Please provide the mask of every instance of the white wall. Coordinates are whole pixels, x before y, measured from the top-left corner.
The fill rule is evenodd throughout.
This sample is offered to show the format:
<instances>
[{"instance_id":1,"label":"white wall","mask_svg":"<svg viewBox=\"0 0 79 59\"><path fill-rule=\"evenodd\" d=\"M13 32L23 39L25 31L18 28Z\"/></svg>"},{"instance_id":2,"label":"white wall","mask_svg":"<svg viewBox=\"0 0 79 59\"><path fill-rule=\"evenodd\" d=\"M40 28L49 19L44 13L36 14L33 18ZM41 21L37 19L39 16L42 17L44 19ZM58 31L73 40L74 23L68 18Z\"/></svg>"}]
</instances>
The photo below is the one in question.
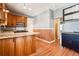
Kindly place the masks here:
<instances>
[{"instance_id":1,"label":"white wall","mask_svg":"<svg viewBox=\"0 0 79 59\"><path fill-rule=\"evenodd\" d=\"M53 10L49 9L49 13L50 21L50 28L53 29L54 25L54 14Z\"/></svg>"},{"instance_id":2,"label":"white wall","mask_svg":"<svg viewBox=\"0 0 79 59\"><path fill-rule=\"evenodd\" d=\"M43 12L35 17L34 28L50 28L50 19L49 14L49 10L47 10Z\"/></svg>"},{"instance_id":3,"label":"white wall","mask_svg":"<svg viewBox=\"0 0 79 59\"><path fill-rule=\"evenodd\" d=\"M54 19L53 10L49 9L47 10L46 10L41 13L35 17L34 26L34 28L44 28L48 29L49 28L53 28L53 23L54 25L53 21Z\"/></svg>"},{"instance_id":4,"label":"white wall","mask_svg":"<svg viewBox=\"0 0 79 59\"><path fill-rule=\"evenodd\" d=\"M60 9L55 10L54 13L54 19L60 17L64 16L63 15L63 11L61 7Z\"/></svg>"}]
</instances>

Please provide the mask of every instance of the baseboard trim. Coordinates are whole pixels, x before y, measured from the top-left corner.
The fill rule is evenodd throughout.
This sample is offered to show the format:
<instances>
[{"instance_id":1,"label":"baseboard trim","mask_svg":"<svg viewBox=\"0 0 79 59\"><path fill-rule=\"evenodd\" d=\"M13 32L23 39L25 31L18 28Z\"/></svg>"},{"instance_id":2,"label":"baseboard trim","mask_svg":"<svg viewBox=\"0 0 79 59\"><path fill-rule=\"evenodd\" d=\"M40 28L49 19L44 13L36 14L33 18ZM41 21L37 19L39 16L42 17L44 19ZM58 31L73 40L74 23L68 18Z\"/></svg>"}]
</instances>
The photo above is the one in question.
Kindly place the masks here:
<instances>
[{"instance_id":1,"label":"baseboard trim","mask_svg":"<svg viewBox=\"0 0 79 59\"><path fill-rule=\"evenodd\" d=\"M55 40L51 41L49 41L36 37L37 39L43 42L50 44L54 42L55 42Z\"/></svg>"}]
</instances>

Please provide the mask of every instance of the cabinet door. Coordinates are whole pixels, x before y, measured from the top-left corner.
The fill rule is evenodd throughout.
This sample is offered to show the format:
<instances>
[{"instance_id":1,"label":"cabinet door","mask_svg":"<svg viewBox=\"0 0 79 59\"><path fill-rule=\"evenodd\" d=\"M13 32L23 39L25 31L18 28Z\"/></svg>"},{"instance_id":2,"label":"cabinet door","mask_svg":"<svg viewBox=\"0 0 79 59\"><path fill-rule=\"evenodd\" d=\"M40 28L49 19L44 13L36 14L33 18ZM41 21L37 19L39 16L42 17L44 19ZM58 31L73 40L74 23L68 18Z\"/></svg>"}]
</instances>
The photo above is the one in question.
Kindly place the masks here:
<instances>
[{"instance_id":1,"label":"cabinet door","mask_svg":"<svg viewBox=\"0 0 79 59\"><path fill-rule=\"evenodd\" d=\"M0 19L3 20L5 19L5 14L0 8Z\"/></svg>"},{"instance_id":2,"label":"cabinet door","mask_svg":"<svg viewBox=\"0 0 79 59\"><path fill-rule=\"evenodd\" d=\"M0 10L2 7L2 3L0 3Z\"/></svg>"},{"instance_id":3,"label":"cabinet door","mask_svg":"<svg viewBox=\"0 0 79 59\"><path fill-rule=\"evenodd\" d=\"M18 56L23 56L24 54L24 37L20 37L16 38L16 40L15 45L16 43L15 50L15 55Z\"/></svg>"},{"instance_id":4,"label":"cabinet door","mask_svg":"<svg viewBox=\"0 0 79 59\"><path fill-rule=\"evenodd\" d=\"M0 55L7 56L13 56L14 54L14 44L13 39L2 39L4 40L0 40Z\"/></svg>"},{"instance_id":5,"label":"cabinet door","mask_svg":"<svg viewBox=\"0 0 79 59\"><path fill-rule=\"evenodd\" d=\"M5 4L4 3L0 3L0 9L3 9L1 10L6 9Z\"/></svg>"},{"instance_id":6,"label":"cabinet door","mask_svg":"<svg viewBox=\"0 0 79 59\"><path fill-rule=\"evenodd\" d=\"M17 16L17 22L24 22L24 17L22 16Z\"/></svg>"},{"instance_id":7,"label":"cabinet door","mask_svg":"<svg viewBox=\"0 0 79 59\"><path fill-rule=\"evenodd\" d=\"M8 17L7 26L10 26L15 27L16 25L16 16L9 13L8 12Z\"/></svg>"},{"instance_id":8,"label":"cabinet door","mask_svg":"<svg viewBox=\"0 0 79 59\"><path fill-rule=\"evenodd\" d=\"M23 22L26 27L27 25L27 17L23 17Z\"/></svg>"},{"instance_id":9,"label":"cabinet door","mask_svg":"<svg viewBox=\"0 0 79 59\"><path fill-rule=\"evenodd\" d=\"M25 53L26 56L31 54L35 52L36 50L36 46L35 42L36 44L35 37L33 36L29 36L25 37L26 39L25 40L25 44L24 48L25 50L24 49Z\"/></svg>"},{"instance_id":10,"label":"cabinet door","mask_svg":"<svg viewBox=\"0 0 79 59\"><path fill-rule=\"evenodd\" d=\"M27 23L27 17L23 16L17 16L17 22L24 23L25 27Z\"/></svg>"},{"instance_id":11,"label":"cabinet door","mask_svg":"<svg viewBox=\"0 0 79 59\"><path fill-rule=\"evenodd\" d=\"M16 25L17 16L13 15L12 16L12 26L15 27Z\"/></svg>"},{"instance_id":12,"label":"cabinet door","mask_svg":"<svg viewBox=\"0 0 79 59\"><path fill-rule=\"evenodd\" d=\"M12 20L11 15L12 14L8 13L7 18L7 26L11 26L12 24Z\"/></svg>"},{"instance_id":13,"label":"cabinet door","mask_svg":"<svg viewBox=\"0 0 79 59\"><path fill-rule=\"evenodd\" d=\"M3 56L3 40L0 40L0 56Z\"/></svg>"}]
</instances>

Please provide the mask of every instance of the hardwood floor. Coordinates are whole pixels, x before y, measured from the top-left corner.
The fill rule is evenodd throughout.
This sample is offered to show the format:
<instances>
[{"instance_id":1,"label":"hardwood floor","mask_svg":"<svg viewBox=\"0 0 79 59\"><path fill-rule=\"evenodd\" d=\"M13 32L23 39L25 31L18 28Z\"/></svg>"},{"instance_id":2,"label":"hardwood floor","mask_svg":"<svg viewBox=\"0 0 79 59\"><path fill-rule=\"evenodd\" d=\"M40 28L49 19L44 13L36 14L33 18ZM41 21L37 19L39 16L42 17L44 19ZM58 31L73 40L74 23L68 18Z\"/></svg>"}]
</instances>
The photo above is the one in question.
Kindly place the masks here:
<instances>
[{"instance_id":1,"label":"hardwood floor","mask_svg":"<svg viewBox=\"0 0 79 59\"><path fill-rule=\"evenodd\" d=\"M42 42L38 40L37 41L36 45L37 43L37 52L30 55L31 56L79 56L79 53L77 52L75 52L75 51L65 47L63 48L64 47L60 47L59 40L58 40L54 43L53 44L49 44Z\"/></svg>"}]
</instances>

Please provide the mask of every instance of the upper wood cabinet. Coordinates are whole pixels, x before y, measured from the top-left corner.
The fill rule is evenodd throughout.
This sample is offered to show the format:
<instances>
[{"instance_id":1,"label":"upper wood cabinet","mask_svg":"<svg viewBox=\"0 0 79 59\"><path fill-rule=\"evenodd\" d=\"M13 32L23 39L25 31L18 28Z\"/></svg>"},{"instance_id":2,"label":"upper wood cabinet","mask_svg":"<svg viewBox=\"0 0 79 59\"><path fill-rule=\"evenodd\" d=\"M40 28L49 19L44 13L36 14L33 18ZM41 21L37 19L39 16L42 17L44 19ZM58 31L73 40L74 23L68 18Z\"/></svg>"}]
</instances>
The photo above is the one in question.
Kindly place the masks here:
<instances>
[{"instance_id":1,"label":"upper wood cabinet","mask_svg":"<svg viewBox=\"0 0 79 59\"><path fill-rule=\"evenodd\" d=\"M0 3L0 9L2 9L2 3Z\"/></svg>"},{"instance_id":2,"label":"upper wood cabinet","mask_svg":"<svg viewBox=\"0 0 79 59\"><path fill-rule=\"evenodd\" d=\"M0 23L1 25L4 21L5 23L5 16L4 9L5 11L4 7L5 7L3 3L0 3Z\"/></svg>"},{"instance_id":3,"label":"upper wood cabinet","mask_svg":"<svg viewBox=\"0 0 79 59\"><path fill-rule=\"evenodd\" d=\"M27 17L26 16L22 16L14 15L12 13L7 10L6 9L6 5L4 3L0 3L0 25L4 25L3 24L8 26L12 26L13 27L14 26L15 27L17 22L24 23L25 27L27 23Z\"/></svg>"},{"instance_id":4,"label":"upper wood cabinet","mask_svg":"<svg viewBox=\"0 0 79 59\"><path fill-rule=\"evenodd\" d=\"M26 27L27 21L27 17L23 16L12 15L11 13L8 13L7 26L10 26L15 27L17 25L15 24L19 22L20 23L24 23Z\"/></svg>"},{"instance_id":5,"label":"upper wood cabinet","mask_svg":"<svg viewBox=\"0 0 79 59\"><path fill-rule=\"evenodd\" d=\"M18 23L24 23L26 27L27 21L27 17L23 16L12 15L11 13L8 13L7 24L7 26L14 26L15 28L17 22Z\"/></svg>"},{"instance_id":6,"label":"upper wood cabinet","mask_svg":"<svg viewBox=\"0 0 79 59\"><path fill-rule=\"evenodd\" d=\"M25 17L23 16L17 16L17 22L23 22L24 24L25 20Z\"/></svg>"},{"instance_id":7,"label":"upper wood cabinet","mask_svg":"<svg viewBox=\"0 0 79 59\"><path fill-rule=\"evenodd\" d=\"M12 26L12 14L10 13L8 13L7 18L8 16L7 21L7 26Z\"/></svg>"},{"instance_id":8,"label":"upper wood cabinet","mask_svg":"<svg viewBox=\"0 0 79 59\"><path fill-rule=\"evenodd\" d=\"M0 22L4 20L5 20L5 14L0 8Z\"/></svg>"},{"instance_id":9,"label":"upper wood cabinet","mask_svg":"<svg viewBox=\"0 0 79 59\"><path fill-rule=\"evenodd\" d=\"M7 21L7 26L15 27L16 25L16 19L17 19L15 15L13 15L10 13L8 13L7 18L8 16Z\"/></svg>"},{"instance_id":10,"label":"upper wood cabinet","mask_svg":"<svg viewBox=\"0 0 79 59\"><path fill-rule=\"evenodd\" d=\"M5 4L4 3L0 3L0 25L6 25L7 23L6 24L7 18L7 16L6 16L9 11L7 10L6 9Z\"/></svg>"},{"instance_id":11,"label":"upper wood cabinet","mask_svg":"<svg viewBox=\"0 0 79 59\"><path fill-rule=\"evenodd\" d=\"M3 9L1 10L6 9L5 3L0 3L0 9Z\"/></svg>"},{"instance_id":12,"label":"upper wood cabinet","mask_svg":"<svg viewBox=\"0 0 79 59\"><path fill-rule=\"evenodd\" d=\"M11 17L11 26L15 27L16 25L17 16L13 15Z\"/></svg>"},{"instance_id":13,"label":"upper wood cabinet","mask_svg":"<svg viewBox=\"0 0 79 59\"><path fill-rule=\"evenodd\" d=\"M23 16L17 16L17 21L16 22L24 23L26 26L27 22L27 17Z\"/></svg>"}]
</instances>

